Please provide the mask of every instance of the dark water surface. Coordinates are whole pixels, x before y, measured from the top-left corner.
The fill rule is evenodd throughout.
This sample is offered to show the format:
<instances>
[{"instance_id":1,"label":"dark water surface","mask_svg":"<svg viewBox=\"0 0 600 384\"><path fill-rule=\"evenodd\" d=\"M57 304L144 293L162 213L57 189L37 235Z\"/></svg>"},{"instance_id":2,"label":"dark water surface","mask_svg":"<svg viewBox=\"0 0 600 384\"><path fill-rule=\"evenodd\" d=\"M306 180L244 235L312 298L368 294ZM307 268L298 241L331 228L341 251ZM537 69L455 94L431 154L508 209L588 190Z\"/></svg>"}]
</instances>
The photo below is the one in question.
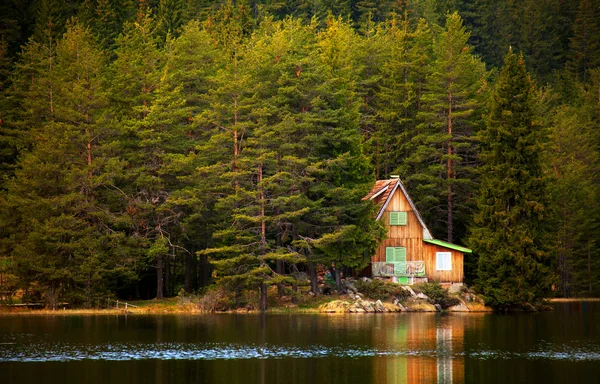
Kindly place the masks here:
<instances>
[{"instance_id":1,"label":"dark water surface","mask_svg":"<svg viewBox=\"0 0 600 384\"><path fill-rule=\"evenodd\" d=\"M462 383L600 383L600 302L556 304L556 311L533 314L433 314L429 313L321 315L275 315L123 316L0 316L0 383L160 383L164 382L231 383L431 383Z\"/></svg>"}]
</instances>

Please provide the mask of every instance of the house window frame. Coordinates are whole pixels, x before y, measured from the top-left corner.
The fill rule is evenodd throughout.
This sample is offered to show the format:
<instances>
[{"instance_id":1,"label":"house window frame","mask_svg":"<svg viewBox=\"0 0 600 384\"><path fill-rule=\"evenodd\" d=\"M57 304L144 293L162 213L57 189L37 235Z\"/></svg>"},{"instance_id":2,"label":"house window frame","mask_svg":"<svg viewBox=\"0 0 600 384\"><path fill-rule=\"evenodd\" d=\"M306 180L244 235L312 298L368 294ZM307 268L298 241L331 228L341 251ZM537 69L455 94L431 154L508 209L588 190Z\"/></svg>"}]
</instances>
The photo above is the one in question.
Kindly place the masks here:
<instances>
[{"instance_id":1,"label":"house window frame","mask_svg":"<svg viewBox=\"0 0 600 384\"><path fill-rule=\"evenodd\" d=\"M452 271L452 252L436 252L436 270L439 271Z\"/></svg>"}]
</instances>

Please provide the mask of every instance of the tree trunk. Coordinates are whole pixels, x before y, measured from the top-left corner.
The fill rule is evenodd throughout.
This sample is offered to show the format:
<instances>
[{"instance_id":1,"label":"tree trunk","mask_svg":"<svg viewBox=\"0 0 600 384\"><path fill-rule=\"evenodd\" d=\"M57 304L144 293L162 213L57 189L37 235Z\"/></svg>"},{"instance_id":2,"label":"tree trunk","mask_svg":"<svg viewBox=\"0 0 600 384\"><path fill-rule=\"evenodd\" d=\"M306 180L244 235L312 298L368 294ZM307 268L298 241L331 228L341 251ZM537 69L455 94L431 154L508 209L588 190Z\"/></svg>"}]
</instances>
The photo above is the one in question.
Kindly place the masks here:
<instances>
[{"instance_id":1,"label":"tree trunk","mask_svg":"<svg viewBox=\"0 0 600 384\"><path fill-rule=\"evenodd\" d=\"M276 269L276 273L279 275L283 275L284 271L284 269L283 260L276 260L276 266L275 264ZM284 296L285 292L283 284L279 283L277 284L278 296L280 297Z\"/></svg>"},{"instance_id":2,"label":"tree trunk","mask_svg":"<svg viewBox=\"0 0 600 384\"><path fill-rule=\"evenodd\" d=\"M298 292L298 288L297 284L292 283L292 292L293 290L292 299L292 303L294 304L298 304L298 298L297 296Z\"/></svg>"},{"instance_id":3,"label":"tree trunk","mask_svg":"<svg viewBox=\"0 0 600 384\"><path fill-rule=\"evenodd\" d=\"M319 293L317 279L316 267L314 263L310 262L309 261L308 266L309 273L311 285L311 291L314 295L318 295Z\"/></svg>"},{"instance_id":4,"label":"tree trunk","mask_svg":"<svg viewBox=\"0 0 600 384\"><path fill-rule=\"evenodd\" d=\"M335 279L338 292L338 294L344 294L346 293L341 281L341 273L340 268L336 267L335 269L334 267L335 275Z\"/></svg>"},{"instance_id":5,"label":"tree trunk","mask_svg":"<svg viewBox=\"0 0 600 384\"><path fill-rule=\"evenodd\" d=\"M158 254L156 262L157 278L157 291L156 298L159 300L163 299L163 256Z\"/></svg>"},{"instance_id":6,"label":"tree trunk","mask_svg":"<svg viewBox=\"0 0 600 384\"><path fill-rule=\"evenodd\" d=\"M588 273L589 291L592 292L592 283L591 264L591 254L590 245L588 242L588 264L587 262Z\"/></svg>"},{"instance_id":7,"label":"tree trunk","mask_svg":"<svg viewBox=\"0 0 600 384\"><path fill-rule=\"evenodd\" d=\"M169 297L170 295L170 290L171 284L170 286L171 278L171 272L170 265L171 263L169 257L167 256L164 261L165 267L165 275L164 292L164 296Z\"/></svg>"},{"instance_id":8,"label":"tree trunk","mask_svg":"<svg viewBox=\"0 0 600 384\"><path fill-rule=\"evenodd\" d=\"M260 298L260 310L263 312L267 310L267 288L266 283L263 282L260 287L260 293L261 297Z\"/></svg>"},{"instance_id":9,"label":"tree trunk","mask_svg":"<svg viewBox=\"0 0 600 384\"><path fill-rule=\"evenodd\" d=\"M188 253L187 255L186 253L185 266L185 276L184 289L186 293L191 293L192 291L192 286L191 282L192 274L192 255Z\"/></svg>"},{"instance_id":10,"label":"tree trunk","mask_svg":"<svg viewBox=\"0 0 600 384\"><path fill-rule=\"evenodd\" d=\"M209 262L208 261L208 257L205 255L201 255L200 258L199 267L198 265L200 276L200 285L203 287L208 286L210 283L211 271L211 267Z\"/></svg>"},{"instance_id":11,"label":"tree trunk","mask_svg":"<svg viewBox=\"0 0 600 384\"><path fill-rule=\"evenodd\" d=\"M176 281L177 277L176 272L177 274L177 259L174 251L173 253L172 267L171 282L171 286L170 291L173 295L177 295L177 292L175 292ZM173 247L173 252L174 250L174 248Z\"/></svg>"}]
</instances>

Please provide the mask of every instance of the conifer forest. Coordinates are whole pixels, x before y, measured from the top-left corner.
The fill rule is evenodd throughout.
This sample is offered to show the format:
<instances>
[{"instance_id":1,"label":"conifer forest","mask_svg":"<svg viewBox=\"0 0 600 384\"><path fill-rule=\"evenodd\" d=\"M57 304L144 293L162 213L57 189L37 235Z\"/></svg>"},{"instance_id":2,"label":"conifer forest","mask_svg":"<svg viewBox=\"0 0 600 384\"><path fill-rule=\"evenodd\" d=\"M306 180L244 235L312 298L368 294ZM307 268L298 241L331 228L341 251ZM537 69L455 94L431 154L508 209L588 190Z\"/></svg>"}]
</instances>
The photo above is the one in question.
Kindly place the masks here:
<instances>
[{"instance_id":1,"label":"conifer forest","mask_svg":"<svg viewBox=\"0 0 600 384\"><path fill-rule=\"evenodd\" d=\"M385 234L372 201L361 201L376 181L399 175L435 238L470 247L475 252L465 258L465 282L484 295L487 304L500 308L549 296L588 297L600 294L600 0L341 0L4 0L0 6L0 291L24 295L26 300L91 307L106 297L136 299L172 297L182 292L201 293L217 285L233 292L236 301L243 290L265 295L269 286L291 292L306 284L317 294L316 273L328 269L334 277L349 276L364 268Z\"/></svg>"}]
</instances>

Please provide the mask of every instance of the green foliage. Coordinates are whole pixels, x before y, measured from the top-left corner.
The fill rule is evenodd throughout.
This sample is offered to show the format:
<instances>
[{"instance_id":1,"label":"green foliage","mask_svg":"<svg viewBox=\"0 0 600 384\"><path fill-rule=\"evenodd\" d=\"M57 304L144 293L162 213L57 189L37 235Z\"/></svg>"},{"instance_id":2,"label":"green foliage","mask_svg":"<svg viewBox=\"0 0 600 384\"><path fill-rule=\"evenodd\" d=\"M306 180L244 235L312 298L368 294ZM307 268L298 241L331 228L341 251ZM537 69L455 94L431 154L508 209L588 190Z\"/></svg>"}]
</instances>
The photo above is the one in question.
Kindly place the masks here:
<instances>
[{"instance_id":1,"label":"green foliage","mask_svg":"<svg viewBox=\"0 0 600 384\"><path fill-rule=\"evenodd\" d=\"M478 209L471 232L470 243L479 258L477 287L484 296L487 305L498 308L506 308L536 301L547 295L552 282L551 257L548 251L548 195L547 182L542 172L542 146L546 139L546 131L540 126L536 111L534 87L525 68L523 57L509 51L495 89L486 128L480 135L482 146L481 188L478 200Z\"/></svg>"},{"instance_id":2,"label":"green foliage","mask_svg":"<svg viewBox=\"0 0 600 384\"><path fill-rule=\"evenodd\" d=\"M433 304L438 304L444 309L451 307L460 303L460 299L456 297L450 295L447 289L443 288L439 282L433 281L434 282L421 283L413 286L414 290L422 293L429 297L429 298Z\"/></svg>"},{"instance_id":3,"label":"green foliage","mask_svg":"<svg viewBox=\"0 0 600 384\"><path fill-rule=\"evenodd\" d=\"M164 282L167 296L183 284L188 292L217 281L244 292L275 284L283 291L300 282L294 278L318 265L339 275L342 270L363 268L385 232L371 203L360 201L375 181L399 173L433 233L458 243L465 239L466 227L476 220L471 238L482 259L480 280L499 307L545 295L549 268L555 268L561 279L556 286L564 296L598 292L598 175L600 139L593 128L600 124L600 70L598 12L591 0L495 1L318 1L96 0L8 0L0 5L0 256L11 276L11 283L51 302L63 300L85 304L111 290L123 295L147 295ZM509 45L522 51L536 78L551 85L536 93L519 68L495 76ZM480 213L472 219L476 200Z\"/></svg>"},{"instance_id":4,"label":"green foliage","mask_svg":"<svg viewBox=\"0 0 600 384\"><path fill-rule=\"evenodd\" d=\"M356 289L362 294L369 298L376 300L384 300L388 301L396 298L399 300L403 300L409 298L411 293L403 289L401 285L383 280L375 279L368 280L358 279L355 283Z\"/></svg>"}]
</instances>

